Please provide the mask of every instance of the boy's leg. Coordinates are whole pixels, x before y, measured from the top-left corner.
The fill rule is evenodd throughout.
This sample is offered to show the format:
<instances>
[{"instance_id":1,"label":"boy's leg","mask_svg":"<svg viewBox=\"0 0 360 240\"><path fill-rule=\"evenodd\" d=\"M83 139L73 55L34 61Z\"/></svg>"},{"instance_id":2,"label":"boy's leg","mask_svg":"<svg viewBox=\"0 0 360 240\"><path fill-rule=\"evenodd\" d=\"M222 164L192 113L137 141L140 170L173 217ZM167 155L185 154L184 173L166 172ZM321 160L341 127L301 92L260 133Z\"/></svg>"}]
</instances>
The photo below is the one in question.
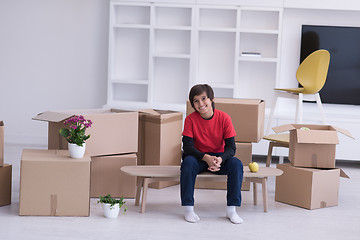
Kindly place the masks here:
<instances>
[{"instance_id":1,"label":"boy's leg","mask_svg":"<svg viewBox=\"0 0 360 240\"><path fill-rule=\"evenodd\" d=\"M227 183L227 208L226 215L232 223L242 223L243 221L238 215L236 211L236 206L241 206L241 189L243 177L243 166L240 160L235 157L227 159L220 169L219 174L226 175L228 176Z\"/></svg>"},{"instance_id":2,"label":"boy's leg","mask_svg":"<svg viewBox=\"0 0 360 240\"><path fill-rule=\"evenodd\" d=\"M181 164L180 188L181 196L181 203L184 208L184 216L186 221L194 223L199 221L200 219L194 211L194 197L193 199L194 194L194 190L196 178L197 174L203 171L207 168L207 163L198 161L195 157L191 156L186 156L183 160Z\"/></svg>"}]
</instances>

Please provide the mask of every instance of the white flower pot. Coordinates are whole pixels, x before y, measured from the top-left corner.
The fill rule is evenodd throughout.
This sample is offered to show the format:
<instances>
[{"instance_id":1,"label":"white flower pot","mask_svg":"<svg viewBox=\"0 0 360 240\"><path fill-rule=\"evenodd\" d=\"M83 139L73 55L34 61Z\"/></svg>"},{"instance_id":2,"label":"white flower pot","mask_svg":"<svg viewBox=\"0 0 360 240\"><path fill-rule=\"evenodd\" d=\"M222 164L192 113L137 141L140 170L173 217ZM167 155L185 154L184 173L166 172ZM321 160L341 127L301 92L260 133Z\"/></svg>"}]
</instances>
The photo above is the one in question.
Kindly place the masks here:
<instances>
[{"instance_id":1,"label":"white flower pot","mask_svg":"<svg viewBox=\"0 0 360 240\"><path fill-rule=\"evenodd\" d=\"M85 149L86 143L83 143L83 146L79 146L76 144L68 143L68 148L70 155L71 158L83 158L85 151Z\"/></svg>"},{"instance_id":2,"label":"white flower pot","mask_svg":"<svg viewBox=\"0 0 360 240\"><path fill-rule=\"evenodd\" d=\"M104 216L108 218L117 218L119 214L120 208L119 209L119 204L116 204L111 207L111 205L107 203L103 203Z\"/></svg>"}]
</instances>

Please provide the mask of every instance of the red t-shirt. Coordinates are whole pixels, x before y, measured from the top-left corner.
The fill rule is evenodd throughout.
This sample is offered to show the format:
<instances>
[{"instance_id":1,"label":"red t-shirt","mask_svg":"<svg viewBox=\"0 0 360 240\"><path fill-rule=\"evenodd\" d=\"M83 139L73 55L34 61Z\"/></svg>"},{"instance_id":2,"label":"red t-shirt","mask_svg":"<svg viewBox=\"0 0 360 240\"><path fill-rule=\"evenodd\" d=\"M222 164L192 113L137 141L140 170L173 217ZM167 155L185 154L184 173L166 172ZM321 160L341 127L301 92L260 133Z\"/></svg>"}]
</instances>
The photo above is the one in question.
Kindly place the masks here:
<instances>
[{"instance_id":1,"label":"red t-shirt","mask_svg":"<svg viewBox=\"0 0 360 240\"><path fill-rule=\"evenodd\" d=\"M184 129L182 135L187 136L193 138L195 147L200 151L206 153L217 153L224 152L225 139L237 136L231 120L230 116L226 113L219 110L215 109L214 114L212 118L208 120L202 118L200 114L196 111L187 116L185 120Z\"/></svg>"}]
</instances>

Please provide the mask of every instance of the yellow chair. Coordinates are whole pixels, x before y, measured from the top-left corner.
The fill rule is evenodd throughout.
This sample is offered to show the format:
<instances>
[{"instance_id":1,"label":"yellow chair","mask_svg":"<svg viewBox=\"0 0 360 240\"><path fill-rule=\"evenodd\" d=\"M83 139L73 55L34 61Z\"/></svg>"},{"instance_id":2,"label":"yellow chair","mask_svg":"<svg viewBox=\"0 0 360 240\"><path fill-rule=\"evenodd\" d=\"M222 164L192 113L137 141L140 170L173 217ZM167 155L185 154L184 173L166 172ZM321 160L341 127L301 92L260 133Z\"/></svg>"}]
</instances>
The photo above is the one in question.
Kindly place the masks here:
<instances>
[{"instance_id":1,"label":"yellow chair","mask_svg":"<svg viewBox=\"0 0 360 240\"><path fill-rule=\"evenodd\" d=\"M319 92L323 87L325 83L328 71L329 64L330 60L330 53L326 50L317 50L305 58L298 68L296 74L297 81L303 86L299 88L279 89L275 89L275 99L274 99L270 114L267 128L266 135L268 135L271 127L271 123L276 109L277 101L279 97L297 99L295 123L302 123L302 116L303 108L302 104L304 100L309 101L316 101L318 107L321 115L322 122L325 124L326 120L320 97Z\"/></svg>"}]
</instances>

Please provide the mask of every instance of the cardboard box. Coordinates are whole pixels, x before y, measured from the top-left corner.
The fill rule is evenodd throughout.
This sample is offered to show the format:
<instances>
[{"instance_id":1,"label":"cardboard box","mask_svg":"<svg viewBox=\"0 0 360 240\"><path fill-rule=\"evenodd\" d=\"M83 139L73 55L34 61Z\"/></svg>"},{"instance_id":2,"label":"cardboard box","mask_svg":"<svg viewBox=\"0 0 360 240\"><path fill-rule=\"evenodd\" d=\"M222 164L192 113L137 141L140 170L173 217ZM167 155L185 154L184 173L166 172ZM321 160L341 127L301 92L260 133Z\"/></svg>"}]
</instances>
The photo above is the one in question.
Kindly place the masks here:
<instances>
[{"instance_id":1,"label":"cardboard box","mask_svg":"<svg viewBox=\"0 0 360 240\"><path fill-rule=\"evenodd\" d=\"M78 159L71 159L67 150L48 150L24 149L22 154L20 174L20 204L19 215L59 216L89 216L90 210L90 156L84 156L84 158Z\"/></svg>"},{"instance_id":2,"label":"cardboard box","mask_svg":"<svg viewBox=\"0 0 360 240\"><path fill-rule=\"evenodd\" d=\"M67 149L67 143L64 137L59 134L59 130L65 127L64 121L74 115L83 115L86 119L90 119L93 123L91 127L86 130L86 134L91 134L91 136L86 142L86 154L90 156L95 156L126 153L133 153L137 152L138 142L138 113L133 111L127 111L115 109L89 109L85 110L75 110L50 112L50 111L38 114L37 116L32 119L37 120L49 122L48 139L48 149Z\"/></svg>"},{"instance_id":3,"label":"cardboard box","mask_svg":"<svg viewBox=\"0 0 360 240\"><path fill-rule=\"evenodd\" d=\"M235 157L236 157L242 161L244 167L249 165L250 162L252 162L252 143L242 143L236 142L236 152ZM217 189L226 190L227 188L227 183L225 182L196 182L195 184L195 188L202 189ZM249 191L250 189L250 182L244 182L243 181L241 190L244 191Z\"/></svg>"},{"instance_id":4,"label":"cardboard box","mask_svg":"<svg viewBox=\"0 0 360 240\"><path fill-rule=\"evenodd\" d=\"M294 166L303 167L328 168L335 168L335 156L336 144L338 144L338 132L342 133L347 136L352 137L348 131L329 125L317 125L295 124L288 124L272 128L277 133L286 131L290 131L289 152L289 160Z\"/></svg>"},{"instance_id":5,"label":"cardboard box","mask_svg":"<svg viewBox=\"0 0 360 240\"><path fill-rule=\"evenodd\" d=\"M0 206L10 205L11 203L11 196L12 176L12 165L6 164L4 164L4 165L0 167Z\"/></svg>"},{"instance_id":6,"label":"cardboard box","mask_svg":"<svg viewBox=\"0 0 360 240\"><path fill-rule=\"evenodd\" d=\"M136 194L136 177L131 176L121 171L120 168L124 166L132 166L136 165L137 159L136 154L126 154L122 155L117 155L105 156L91 157L91 185L90 196L98 198L100 196L105 196L109 194L113 197L135 198Z\"/></svg>"},{"instance_id":7,"label":"cardboard box","mask_svg":"<svg viewBox=\"0 0 360 240\"><path fill-rule=\"evenodd\" d=\"M143 110L139 111L139 149L138 156L140 164L151 165L180 165L182 154L181 144L182 146L182 129L183 113L179 112L162 110L154 110L150 109L148 110ZM162 188L180 183L178 182L167 182L164 181L150 184L149 187L156 188Z\"/></svg>"},{"instance_id":8,"label":"cardboard box","mask_svg":"<svg viewBox=\"0 0 360 240\"><path fill-rule=\"evenodd\" d=\"M349 178L341 169L326 169L304 168L295 167L290 164L278 164L277 168L283 170L283 175L276 177L275 196L276 201L293 205L309 209L315 209L333 206L338 206L338 200L339 180L340 176Z\"/></svg>"},{"instance_id":9,"label":"cardboard box","mask_svg":"<svg viewBox=\"0 0 360 240\"><path fill-rule=\"evenodd\" d=\"M4 165L4 122L2 121L0 121L0 167Z\"/></svg>"},{"instance_id":10,"label":"cardboard box","mask_svg":"<svg viewBox=\"0 0 360 240\"><path fill-rule=\"evenodd\" d=\"M260 141L264 135L264 124L265 108L265 104L264 100L256 99L246 99L224 98L215 98L215 108L224 112L230 115L233 124L237 135L236 134L235 140L239 142L252 142L256 143ZM187 115L194 111L189 101L187 101Z\"/></svg>"}]
</instances>

